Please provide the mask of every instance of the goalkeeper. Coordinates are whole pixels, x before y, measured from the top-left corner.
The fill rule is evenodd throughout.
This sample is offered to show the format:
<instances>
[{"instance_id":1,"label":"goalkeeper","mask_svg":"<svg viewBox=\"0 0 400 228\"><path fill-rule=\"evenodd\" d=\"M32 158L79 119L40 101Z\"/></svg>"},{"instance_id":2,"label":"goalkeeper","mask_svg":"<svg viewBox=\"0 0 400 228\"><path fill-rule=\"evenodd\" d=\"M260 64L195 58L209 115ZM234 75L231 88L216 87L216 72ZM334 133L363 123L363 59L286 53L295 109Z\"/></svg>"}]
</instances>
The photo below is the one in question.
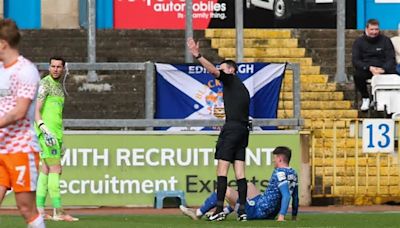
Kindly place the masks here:
<instances>
[{"instance_id":1,"label":"goalkeeper","mask_svg":"<svg viewBox=\"0 0 400 228\"><path fill-rule=\"evenodd\" d=\"M64 102L64 93L61 81L65 66L65 60L59 57L51 57L49 63L49 70L50 74L41 79L38 94L35 114L36 130L42 151L40 154L41 162L41 171L39 175L37 187L36 200L38 209L45 219L51 219L57 221L75 221L79 220L65 213L62 207L60 189L60 177L62 170L61 164L63 136L63 128L62 117ZM47 192L50 196L53 209L53 216L46 214L44 210Z\"/></svg>"}]
</instances>

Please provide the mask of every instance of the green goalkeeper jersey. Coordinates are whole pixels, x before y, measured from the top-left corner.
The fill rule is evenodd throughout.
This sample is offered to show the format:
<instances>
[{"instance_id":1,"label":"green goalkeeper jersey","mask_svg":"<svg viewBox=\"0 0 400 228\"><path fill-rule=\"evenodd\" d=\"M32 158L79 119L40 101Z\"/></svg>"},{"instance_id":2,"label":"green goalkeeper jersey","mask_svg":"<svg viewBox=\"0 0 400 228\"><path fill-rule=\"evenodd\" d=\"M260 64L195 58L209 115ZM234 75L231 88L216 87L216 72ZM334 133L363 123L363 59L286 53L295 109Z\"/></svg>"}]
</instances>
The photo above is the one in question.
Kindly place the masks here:
<instances>
[{"instance_id":1,"label":"green goalkeeper jersey","mask_svg":"<svg viewBox=\"0 0 400 228\"><path fill-rule=\"evenodd\" d=\"M45 76L40 82L39 90L37 99L43 102L43 105L41 111L42 120L53 135L62 143L63 131L63 118L62 118L64 103L64 94L63 90L62 85L59 81L53 79L50 75ZM36 128L38 134L40 134L40 130Z\"/></svg>"}]
</instances>

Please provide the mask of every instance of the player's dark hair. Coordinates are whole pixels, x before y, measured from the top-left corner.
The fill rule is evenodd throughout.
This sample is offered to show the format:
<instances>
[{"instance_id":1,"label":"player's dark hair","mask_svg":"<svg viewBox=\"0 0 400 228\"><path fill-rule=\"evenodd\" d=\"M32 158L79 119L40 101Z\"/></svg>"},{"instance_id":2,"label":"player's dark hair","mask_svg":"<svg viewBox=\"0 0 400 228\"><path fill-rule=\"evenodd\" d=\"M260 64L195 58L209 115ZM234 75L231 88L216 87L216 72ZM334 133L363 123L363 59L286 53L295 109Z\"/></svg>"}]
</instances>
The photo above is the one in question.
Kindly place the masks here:
<instances>
[{"instance_id":1,"label":"player's dark hair","mask_svg":"<svg viewBox=\"0 0 400 228\"><path fill-rule=\"evenodd\" d=\"M51 61L54 60L61 61L63 66L65 66L65 62L64 58L57 56L52 56L49 60L49 64L51 64Z\"/></svg>"},{"instance_id":2,"label":"player's dark hair","mask_svg":"<svg viewBox=\"0 0 400 228\"><path fill-rule=\"evenodd\" d=\"M223 61L219 64L223 64L224 63L228 65L229 66L234 68L235 72L236 73L238 69L236 62L232 60L225 60Z\"/></svg>"},{"instance_id":3,"label":"player's dark hair","mask_svg":"<svg viewBox=\"0 0 400 228\"><path fill-rule=\"evenodd\" d=\"M369 19L366 24L366 28L367 28L371 25L375 25L379 26L379 21L376 19Z\"/></svg>"},{"instance_id":4,"label":"player's dark hair","mask_svg":"<svg viewBox=\"0 0 400 228\"><path fill-rule=\"evenodd\" d=\"M18 45L21 38L21 35L18 28L16 24L13 20L9 19L0 19L0 39L5 40L12 48L16 48Z\"/></svg>"},{"instance_id":5,"label":"player's dark hair","mask_svg":"<svg viewBox=\"0 0 400 228\"><path fill-rule=\"evenodd\" d=\"M280 147L276 147L272 153L275 155L283 155L285 162L287 162L288 165L291 159L291 149L287 147L283 146L278 146Z\"/></svg>"}]
</instances>

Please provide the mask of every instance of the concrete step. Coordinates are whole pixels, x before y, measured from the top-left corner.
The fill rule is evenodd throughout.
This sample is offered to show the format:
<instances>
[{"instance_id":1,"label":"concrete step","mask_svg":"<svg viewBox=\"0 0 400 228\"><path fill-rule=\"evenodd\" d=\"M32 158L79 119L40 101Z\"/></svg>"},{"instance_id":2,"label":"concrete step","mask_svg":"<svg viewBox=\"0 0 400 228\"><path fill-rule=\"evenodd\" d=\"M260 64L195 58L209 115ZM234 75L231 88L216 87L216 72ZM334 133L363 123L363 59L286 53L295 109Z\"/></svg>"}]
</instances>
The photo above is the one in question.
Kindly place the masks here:
<instances>
[{"instance_id":1,"label":"concrete step","mask_svg":"<svg viewBox=\"0 0 400 228\"><path fill-rule=\"evenodd\" d=\"M358 160L350 158L336 158L336 160L333 158L324 158L326 159L320 158L315 158L314 161L314 166L319 167L333 167L335 163L337 167L338 166L342 166L355 167L357 161L359 166L364 166L364 167L368 165L370 167L378 167L387 166L387 160L383 159L378 159L375 157L367 157L369 158L363 157L359 157Z\"/></svg>"},{"instance_id":2,"label":"concrete step","mask_svg":"<svg viewBox=\"0 0 400 228\"><path fill-rule=\"evenodd\" d=\"M297 39L243 39L243 44L245 48L267 48L265 47L274 48L297 48ZM236 47L236 39L213 38L211 41L211 46L214 48L232 48Z\"/></svg>"},{"instance_id":3,"label":"concrete step","mask_svg":"<svg viewBox=\"0 0 400 228\"><path fill-rule=\"evenodd\" d=\"M167 38L171 37L180 38L184 38L185 36L185 31L183 30L143 30L140 29L136 30L98 30L96 35L99 37L106 38L130 37L152 38L157 37ZM202 30L195 30L192 32L194 32L193 36L196 37L204 37L204 31Z\"/></svg>"},{"instance_id":4,"label":"concrete step","mask_svg":"<svg viewBox=\"0 0 400 228\"><path fill-rule=\"evenodd\" d=\"M336 144L337 148L355 148L356 143L356 139L352 138L342 139L344 138L339 138L336 140ZM334 140L331 138L324 139L320 138L317 138L315 141L315 146L318 147L332 148L334 145ZM359 139L358 142L359 147L363 146L362 145L362 139Z\"/></svg>"},{"instance_id":5,"label":"concrete step","mask_svg":"<svg viewBox=\"0 0 400 228\"><path fill-rule=\"evenodd\" d=\"M244 47L243 52L245 58L250 57L256 57L260 58L267 57L280 57L278 58L287 57L304 57L305 55L305 49L303 48L245 48ZM219 49L218 50L218 54L223 57L227 58L231 58L236 56L236 49L234 48L221 48Z\"/></svg>"},{"instance_id":6,"label":"concrete step","mask_svg":"<svg viewBox=\"0 0 400 228\"><path fill-rule=\"evenodd\" d=\"M336 29L297 29L293 30L293 36L296 37L300 37L314 39L336 39ZM362 30L350 29L346 29L345 34L345 39L348 40L353 40L362 35L364 31ZM397 32L394 30L381 30L381 33L389 37L391 37L397 35Z\"/></svg>"},{"instance_id":7,"label":"concrete step","mask_svg":"<svg viewBox=\"0 0 400 228\"><path fill-rule=\"evenodd\" d=\"M119 48L123 48L127 52L122 56L152 56L157 57L155 56L160 55L160 49L156 47L139 47L133 46L135 47L117 47ZM180 52L184 51L184 47L179 48L179 49L172 47L164 47L161 55L165 56L174 55L183 55L185 54ZM107 50L101 49L96 52L100 54L98 55L104 55L105 53L109 53L122 54L118 51L114 50Z\"/></svg>"},{"instance_id":8,"label":"concrete step","mask_svg":"<svg viewBox=\"0 0 400 228\"><path fill-rule=\"evenodd\" d=\"M145 118L144 115L137 115L135 111L134 113L133 111L128 109L124 110L104 109L103 107L99 107L95 109L86 109L82 110L80 109L82 108L78 107L74 109L70 109L70 111L65 112L65 118L70 119L141 119Z\"/></svg>"},{"instance_id":9,"label":"concrete step","mask_svg":"<svg viewBox=\"0 0 400 228\"><path fill-rule=\"evenodd\" d=\"M356 118L357 116L357 110L301 110L301 114L302 118L306 119L319 118ZM278 110L278 118L292 118L293 114L293 111L290 106L290 109L281 110L283 109Z\"/></svg>"},{"instance_id":10,"label":"concrete step","mask_svg":"<svg viewBox=\"0 0 400 228\"><path fill-rule=\"evenodd\" d=\"M185 37L185 30L150 30L133 29L129 30L96 30L96 37L104 39L109 38L114 38L129 37L134 38L138 37L147 38L160 37L164 38L169 37L174 37L179 38ZM52 37L56 39L59 38L72 37L70 38L79 37L87 37L87 30L83 29L42 29L40 30L22 30L21 32L23 36L28 38L32 37L45 38ZM194 37L204 37L204 30L193 30Z\"/></svg>"},{"instance_id":11,"label":"concrete step","mask_svg":"<svg viewBox=\"0 0 400 228\"><path fill-rule=\"evenodd\" d=\"M295 37L309 38L318 39L323 39L329 37L337 38L336 37L336 29L297 29L293 31ZM353 30L347 29L345 33L346 39L350 39L352 40L361 35L364 32L361 30Z\"/></svg>"},{"instance_id":12,"label":"concrete step","mask_svg":"<svg viewBox=\"0 0 400 228\"><path fill-rule=\"evenodd\" d=\"M304 75L317 75L321 73L320 70L320 66L305 66L301 65L300 68L300 73ZM292 72L292 70L286 70L286 72Z\"/></svg>"},{"instance_id":13,"label":"concrete step","mask_svg":"<svg viewBox=\"0 0 400 228\"><path fill-rule=\"evenodd\" d=\"M174 30L154 30L149 31L145 30L100 30L96 32L97 50L97 61L129 61L142 62L148 60L167 62L171 59L173 60L177 53L183 53L180 61L172 61L175 63L184 62L184 55L183 51L176 51L177 48L184 50L185 44L184 31ZM64 57L70 62L85 62L87 58L86 43L87 38L85 30L76 30L66 29L64 30L40 30L40 32L33 30L23 30L25 35L21 42L21 53L35 62L47 62L49 50ZM138 54L130 50L135 47L148 48L160 47L171 48L175 49L173 53L157 53L152 56L145 56L146 50L140 50ZM199 39L203 50L210 49L211 41L204 38ZM194 33L195 37L204 37L204 31L196 31ZM212 59L212 56L218 56L215 50L211 57L207 53L207 57ZM218 57L218 62L223 59ZM60 42L64 45L59 45ZM51 42L54 40L58 42Z\"/></svg>"},{"instance_id":14,"label":"concrete step","mask_svg":"<svg viewBox=\"0 0 400 228\"><path fill-rule=\"evenodd\" d=\"M134 39L124 38L117 40L114 42L110 42L110 39L104 39L96 43L97 48L122 48L137 47L146 48L151 47L166 48L166 47L170 48L174 48L184 49L186 44L185 38L168 38L162 39L155 37L151 38L138 38ZM200 47L206 47L210 46L211 41L203 39L199 39Z\"/></svg>"},{"instance_id":15,"label":"concrete step","mask_svg":"<svg viewBox=\"0 0 400 228\"><path fill-rule=\"evenodd\" d=\"M336 67L326 66L328 67L321 66L320 70L321 72L321 73L329 75L329 79L330 81L334 81L335 80L336 72L337 68ZM354 71L352 67L346 67L345 69L345 73L347 77L347 80L352 82L353 81L353 77Z\"/></svg>"},{"instance_id":16,"label":"concrete step","mask_svg":"<svg viewBox=\"0 0 400 228\"><path fill-rule=\"evenodd\" d=\"M323 48L325 47L336 48L336 36L332 37L318 38L314 38L306 39L303 44L303 45L308 48ZM351 48L352 45L354 41L353 39L347 39L345 40L346 46L346 48Z\"/></svg>"},{"instance_id":17,"label":"concrete step","mask_svg":"<svg viewBox=\"0 0 400 228\"><path fill-rule=\"evenodd\" d=\"M319 48L312 48L312 50L311 51L316 53L321 57L333 59L336 59L336 47L321 47ZM351 56L351 46L350 48L346 48L346 56L349 57Z\"/></svg>"},{"instance_id":18,"label":"concrete step","mask_svg":"<svg viewBox=\"0 0 400 228\"><path fill-rule=\"evenodd\" d=\"M49 36L54 37L71 37L69 38L78 37L84 37L87 35L87 31L84 29L41 29L39 30L21 30L21 34L24 39L27 38L35 37L40 38L48 38Z\"/></svg>"},{"instance_id":19,"label":"concrete step","mask_svg":"<svg viewBox=\"0 0 400 228\"><path fill-rule=\"evenodd\" d=\"M164 63L175 64L182 64L186 61L184 56L133 56L124 56L114 55L110 55L108 56L100 56L96 59L104 59L104 61L109 62L143 62L147 61ZM222 61L222 60L216 57L210 57L208 58L211 62L216 63L218 63Z\"/></svg>"},{"instance_id":20,"label":"concrete step","mask_svg":"<svg viewBox=\"0 0 400 228\"><path fill-rule=\"evenodd\" d=\"M337 70L336 64L335 66L330 66L326 64L329 64L325 62L321 64L315 63L317 65L321 65L321 72L324 72L325 74L334 75L336 74ZM354 74L354 68L350 65L346 65L345 67L345 71L348 76L349 78L349 76Z\"/></svg>"},{"instance_id":21,"label":"concrete step","mask_svg":"<svg viewBox=\"0 0 400 228\"><path fill-rule=\"evenodd\" d=\"M259 62L278 63L287 63L285 62L292 63L298 63L305 66L311 66L313 62L312 58L305 57L295 58L289 58L291 57L283 58L276 57L266 58L253 58L249 57L243 59L243 62ZM234 58L230 58L233 60L234 60Z\"/></svg>"},{"instance_id":22,"label":"concrete step","mask_svg":"<svg viewBox=\"0 0 400 228\"><path fill-rule=\"evenodd\" d=\"M301 84L306 83L327 83L328 81L328 75L320 74L316 75L312 75L302 74L304 75L300 75L300 78ZM284 81L284 83L292 83L293 81L293 76L292 72L287 72L287 74L285 74Z\"/></svg>"},{"instance_id":23,"label":"concrete step","mask_svg":"<svg viewBox=\"0 0 400 228\"><path fill-rule=\"evenodd\" d=\"M317 158L333 158L335 153L335 149L331 147L315 147L314 153L314 157ZM356 153L356 147L354 148L336 148L336 156L337 158L341 158L356 159L355 157ZM396 166L399 162L396 157L394 157L390 154L385 153L381 153L380 159L385 161L386 166L391 167L395 167L397 171L395 172L400 172L400 167ZM359 146L358 151L358 158L365 158L367 154L363 152L362 147L363 146ZM312 154L309 155L312 157Z\"/></svg>"},{"instance_id":24,"label":"concrete step","mask_svg":"<svg viewBox=\"0 0 400 228\"><path fill-rule=\"evenodd\" d=\"M244 38L260 38L265 39L276 38L280 38L284 39L287 38L291 38L291 30L289 29L244 29L243 34L244 32ZM206 30L205 31L205 37L210 38L219 38L217 37L226 38L235 38L236 36L236 30L234 29L208 29Z\"/></svg>"},{"instance_id":25,"label":"concrete step","mask_svg":"<svg viewBox=\"0 0 400 228\"><path fill-rule=\"evenodd\" d=\"M321 110L325 109L330 110L337 110L350 109L351 105L351 102L347 101L302 101L301 104L301 109L304 110ZM293 101L284 101L280 100L279 105L279 109L292 109L293 105Z\"/></svg>"},{"instance_id":26,"label":"concrete step","mask_svg":"<svg viewBox=\"0 0 400 228\"><path fill-rule=\"evenodd\" d=\"M314 83L312 84L301 84L301 91L308 92L332 92L336 91L336 83ZM292 83L286 83L282 86L283 88L281 89L285 92L292 91Z\"/></svg>"},{"instance_id":27,"label":"concrete step","mask_svg":"<svg viewBox=\"0 0 400 228\"><path fill-rule=\"evenodd\" d=\"M315 129L313 132L316 138L332 138L336 136L338 138L346 138L350 137L350 133L348 128L337 128L336 131L336 135L334 129L324 129L326 130L320 129Z\"/></svg>"},{"instance_id":28,"label":"concrete step","mask_svg":"<svg viewBox=\"0 0 400 228\"><path fill-rule=\"evenodd\" d=\"M333 66L331 67L336 67L336 52L331 52L319 53L318 51L307 49L306 54L306 55L315 57L314 58L314 63L323 65L326 67ZM352 57L350 53L345 55L345 61L346 59L345 66L347 67L351 67L352 65L351 61ZM327 65L328 63L329 65L329 66Z\"/></svg>"},{"instance_id":29,"label":"concrete step","mask_svg":"<svg viewBox=\"0 0 400 228\"><path fill-rule=\"evenodd\" d=\"M315 147L314 150L314 156L317 158L321 158L323 157L328 158L332 158L334 155L336 153L336 157L341 158L342 158L346 157L350 159L354 159L356 152L355 148L336 148L336 152L335 152L334 148L319 147ZM358 156L360 157L364 157L365 155L365 153L364 155L360 149L358 152ZM312 153L310 156L312 157Z\"/></svg>"},{"instance_id":30,"label":"concrete step","mask_svg":"<svg viewBox=\"0 0 400 228\"><path fill-rule=\"evenodd\" d=\"M339 101L343 100L344 95L343 92L301 92L301 100L305 100L310 101L314 100L315 101L323 101L321 100L328 101ZM291 92L281 92L281 96L280 94L281 99L286 101L293 100L293 93Z\"/></svg>"},{"instance_id":31,"label":"concrete step","mask_svg":"<svg viewBox=\"0 0 400 228\"><path fill-rule=\"evenodd\" d=\"M143 108L143 106L139 106L139 104L135 102L126 105L122 108L118 108L118 105L110 105L110 107L106 107L106 106L98 103L94 104L90 104L80 105L81 106L70 104L68 107L68 111L65 112L66 117L64 118L80 119L78 116L85 115L85 118L94 119L95 117L100 119L104 118L108 119L111 118L107 116L103 117L100 117L105 114L117 118L115 119L126 118L131 119L140 118L144 118L143 112L139 112L134 108L129 108L129 106L137 106ZM100 112L93 115L95 115L93 118L85 114L88 113L93 112L95 111Z\"/></svg>"},{"instance_id":32,"label":"concrete step","mask_svg":"<svg viewBox=\"0 0 400 228\"><path fill-rule=\"evenodd\" d=\"M365 178L368 170L368 175L375 176L377 175L379 169L380 176L384 178L388 176L395 176L399 175L399 170L397 166L384 166L379 168L370 166L371 167L361 166L363 167L358 167L358 173L359 177L361 177ZM354 166L337 166L336 169L336 175L339 176L355 176L356 174L356 167ZM333 167L325 167L317 166L319 167L315 167L315 171L318 176L322 176L323 174L327 176L333 176Z\"/></svg>"},{"instance_id":33,"label":"concrete step","mask_svg":"<svg viewBox=\"0 0 400 228\"><path fill-rule=\"evenodd\" d=\"M74 48L82 48L82 47L86 48L87 46L87 39L84 37L63 37L57 38L56 42L53 37L50 37L38 39L37 37L29 38L28 39L24 37L21 41L19 45L20 48L25 48L29 47L32 48L32 44L35 44L34 48L47 48L48 51L48 46L51 45L49 46L59 47L58 43L59 44L63 44L63 46Z\"/></svg>"},{"instance_id":34,"label":"concrete step","mask_svg":"<svg viewBox=\"0 0 400 228\"><path fill-rule=\"evenodd\" d=\"M111 50L103 49L97 51L97 55L100 57L106 56L106 57L118 60L123 59L126 61L139 60L139 62L150 61L156 62L179 63L185 63L184 56L184 49L181 50L176 48L163 48L163 52L160 53L160 48L152 47L141 48L141 47L132 47L130 48L125 48L125 52L121 50L115 49ZM214 49L208 48L203 48L203 54L212 62L219 63L220 59Z\"/></svg>"},{"instance_id":35,"label":"concrete step","mask_svg":"<svg viewBox=\"0 0 400 228\"><path fill-rule=\"evenodd\" d=\"M364 187L359 185L358 189L358 193L363 195L364 196L373 196L378 200L373 204L380 204L383 202L379 201L379 197L376 197L378 193L375 183L373 186ZM337 196L350 195L354 196L356 187L354 186L337 186L335 189L335 195ZM399 186L381 186L379 190L379 195L391 195L396 196L400 194L400 190Z\"/></svg>"},{"instance_id":36,"label":"concrete step","mask_svg":"<svg viewBox=\"0 0 400 228\"><path fill-rule=\"evenodd\" d=\"M325 126L325 129L332 129L335 122L337 128L347 128L347 130L350 126L350 121L346 120L340 120L336 119L335 121L331 119L323 120L320 119L322 118L316 118L312 119L305 119L304 122L304 127L307 129L323 129Z\"/></svg>"},{"instance_id":37,"label":"concrete step","mask_svg":"<svg viewBox=\"0 0 400 228\"><path fill-rule=\"evenodd\" d=\"M153 38L156 37L165 38L169 38L173 37L178 38L184 38L185 36L185 30L146 30L139 29L135 30L98 30L97 32L97 36L106 38L131 37ZM204 31L202 30L194 30L193 33L193 37L204 37Z\"/></svg>"},{"instance_id":38,"label":"concrete step","mask_svg":"<svg viewBox=\"0 0 400 228\"><path fill-rule=\"evenodd\" d=\"M84 54L86 50L85 48L81 48L79 47L73 48L66 46L57 46L53 48L52 47L52 51L57 52L68 52L74 55L79 55ZM25 53L39 53L49 49L45 47L33 47L27 48L26 46L23 50L21 47L21 51L22 51Z\"/></svg>"},{"instance_id":39,"label":"concrete step","mask_svg":"<svg viewBox=\"0 0 400 228\"><path fill-rule=\"evenodd\" d=\"M369 176L367 182L365 177L359 177L358 180L358 185L364 187L365 187L367 183L369 187L374 187L376 188L378 180L378 178L380 182L380 186L398 186L399 181L400 181L399 177L394 176L389 179L386 177ZM355 177L349 177L337 176L336 179L336 185L339 186L350 186L355 185L356 179ZM325 176L324 180L323 178L323 183L328 186L332 185L334 184L334 180L333 176Z\"/></svg>"}]
</instances>

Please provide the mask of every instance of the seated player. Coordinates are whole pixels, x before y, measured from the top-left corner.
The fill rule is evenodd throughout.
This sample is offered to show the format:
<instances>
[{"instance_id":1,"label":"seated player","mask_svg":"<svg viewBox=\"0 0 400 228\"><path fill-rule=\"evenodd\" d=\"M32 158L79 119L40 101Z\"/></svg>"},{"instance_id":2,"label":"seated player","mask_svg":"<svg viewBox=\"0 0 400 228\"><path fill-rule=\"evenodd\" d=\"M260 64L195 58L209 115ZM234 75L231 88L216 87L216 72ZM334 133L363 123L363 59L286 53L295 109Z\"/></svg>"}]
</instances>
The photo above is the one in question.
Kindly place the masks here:
<instances>
[{"instance_id":1,"label":"seated player","mask_svg":"<svg viewBox=\"0 0 400 228\"><path fill-rule=\"evenodd\" d=\"M288 166L289 164L291 156L291 150L286 147L278 147L273 151L274 157L275 168L270 179L267 189L262 194L252 183L248 183L248 187L246 207L247 219L249 220L264 219L274 219L278 214L277 221L283 221L288 209L291 196L292 198L292 220L296 220L299 202L298 195L298 179L296 171ZM181 204L180 208L183 213L194 220L198 220L210 210L216 207L217 197L215 191L207 198L202 206L196 210L182 206ZM227 215L232 212L237 204L238 196L238 192L228 186L226 193L226 199L230 205L224 208L225 215ZM221 219L222 221L225 217Z\"/></svg>"}]
</instances>

